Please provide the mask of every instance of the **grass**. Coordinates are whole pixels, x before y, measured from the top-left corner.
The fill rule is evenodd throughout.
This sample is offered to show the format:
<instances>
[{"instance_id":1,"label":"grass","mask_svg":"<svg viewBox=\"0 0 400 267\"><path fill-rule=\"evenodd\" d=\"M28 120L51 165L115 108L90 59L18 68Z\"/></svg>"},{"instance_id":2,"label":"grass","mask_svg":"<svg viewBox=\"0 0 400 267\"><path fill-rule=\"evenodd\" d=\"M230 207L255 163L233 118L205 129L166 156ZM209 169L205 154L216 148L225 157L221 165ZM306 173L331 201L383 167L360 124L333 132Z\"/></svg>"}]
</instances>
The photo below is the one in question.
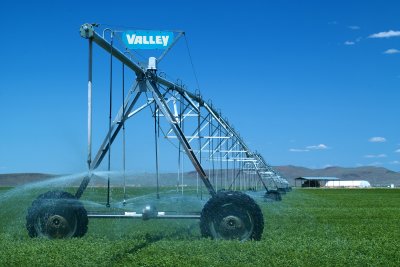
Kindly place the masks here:
<instances>
[{"instance_id":1,"label":"grass","mask_svg":"<svg viewBox=\"0 0 400 267\"><path fill-rule=\"evenodd\" d=\"M400 266L400 190L386 189L298 189L285 195L282 202L259 202L265 217L265 230L261 241L257 242L217 241L201 238L197 220L112 220L90 219L88 233L81 239L57 240L29 239L25 229L25 212L40 190L19 191L15 189L3 189L0 193L0 266ZM185 209L192 208L200 212L202 202L180 201L169 196L170 208L167 201L160 203L163 208ZM92 189L83 198L86 208L101 208L86 200L93 199L97 202L104 202L104 193L102 189ZM149 193L148 188L127 192L131 196ZM120 198L121 190L113 190L113 198ZM154 193L148 198L138 198L139 202L144 202L154 198ZM140 205L131 207L139 209Z\"/></svg>"}]
</instances>

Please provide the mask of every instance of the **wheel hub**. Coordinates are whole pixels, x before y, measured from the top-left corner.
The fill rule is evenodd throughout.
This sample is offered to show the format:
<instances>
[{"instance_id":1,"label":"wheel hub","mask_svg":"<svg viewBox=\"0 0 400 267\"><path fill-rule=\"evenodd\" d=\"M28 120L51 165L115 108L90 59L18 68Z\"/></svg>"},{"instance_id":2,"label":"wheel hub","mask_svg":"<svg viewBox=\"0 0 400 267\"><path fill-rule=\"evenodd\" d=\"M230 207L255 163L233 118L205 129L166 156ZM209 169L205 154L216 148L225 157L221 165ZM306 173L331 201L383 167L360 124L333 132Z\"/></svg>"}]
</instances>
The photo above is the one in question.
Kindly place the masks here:
<instances>
[{"instance_id":1,"label":"wheel hub","mask_svg":"<svg viewBox=\"0 0 400 267\"><path fill-rule=\"evenodd\" d=\"M243 228L243 222L240 218L236 216L231 215L226 217L221 221L221 228L227 231L237 230Z\"/></svg>"},{"instance_id":2,"label":"wheel hub","mask_svg":"<svg viewBox=\"0 0 400 267\"><path fill-rule=\"evenodd\" d=\"M73 230L67 219L62 216L58 215L53 215L48 218L46 225L46 231L48 235L52 238L62 238L70 236L73 231Z\"/></svg>"},{"instance_id":3,"label":"wheel hub","mask_svg":"<svg viewBox=\"0 0 400 267\"><path fill-rule=\"evenodd\" d=\"M215 226L214 230L216 235L223 239L233 239L246 240L251 234L253 227L248 219L249 219L246 214L239 213L235 213L228 214L221 218L219 222Z\"/></svg>"}]
</instances>

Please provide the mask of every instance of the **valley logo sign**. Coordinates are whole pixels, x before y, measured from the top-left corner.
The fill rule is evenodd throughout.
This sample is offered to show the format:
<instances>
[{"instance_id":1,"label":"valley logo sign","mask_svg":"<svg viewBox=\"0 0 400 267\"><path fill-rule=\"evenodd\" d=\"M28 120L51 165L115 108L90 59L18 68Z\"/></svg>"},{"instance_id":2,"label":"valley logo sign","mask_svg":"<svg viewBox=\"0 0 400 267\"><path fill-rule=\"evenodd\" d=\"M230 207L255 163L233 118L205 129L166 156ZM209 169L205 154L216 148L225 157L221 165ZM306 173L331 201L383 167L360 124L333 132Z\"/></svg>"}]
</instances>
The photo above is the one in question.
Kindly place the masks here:
<instances>
[{"instance_id":1,"label":"valley logo sign","mask_svg":"<svg viewBox=\"0 0 400 267\"><path fill-rule=\"evenodd\" d=\"M161 31L128 31L122 33L122 37L123 41L127 47L127 48L132 49L165 49L169 47L173 41L174 36L173 32Z\"/></svg>"}]
</instances>

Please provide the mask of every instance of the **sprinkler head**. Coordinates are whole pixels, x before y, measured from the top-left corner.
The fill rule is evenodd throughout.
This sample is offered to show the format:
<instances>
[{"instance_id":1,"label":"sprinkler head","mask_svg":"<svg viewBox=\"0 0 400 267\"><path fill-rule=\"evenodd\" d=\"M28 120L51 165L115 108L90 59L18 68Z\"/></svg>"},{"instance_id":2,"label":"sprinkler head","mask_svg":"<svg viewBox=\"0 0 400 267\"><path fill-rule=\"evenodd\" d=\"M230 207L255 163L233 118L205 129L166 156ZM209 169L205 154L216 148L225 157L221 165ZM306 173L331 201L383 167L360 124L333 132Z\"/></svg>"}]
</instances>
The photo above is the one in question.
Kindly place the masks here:
<instances>
[{"instance_id":1,"label":"sprinkler head","mask_svg":"<svg viewBox=\"0 0 400 267\"><path fill-rule=\"evenodd\" d=\"M158 212L155 206L151 205L146 205L142 212L142 218L143 220L147 220L152 218L156 218L158 214Z\"/></svg>"}]
</instances>

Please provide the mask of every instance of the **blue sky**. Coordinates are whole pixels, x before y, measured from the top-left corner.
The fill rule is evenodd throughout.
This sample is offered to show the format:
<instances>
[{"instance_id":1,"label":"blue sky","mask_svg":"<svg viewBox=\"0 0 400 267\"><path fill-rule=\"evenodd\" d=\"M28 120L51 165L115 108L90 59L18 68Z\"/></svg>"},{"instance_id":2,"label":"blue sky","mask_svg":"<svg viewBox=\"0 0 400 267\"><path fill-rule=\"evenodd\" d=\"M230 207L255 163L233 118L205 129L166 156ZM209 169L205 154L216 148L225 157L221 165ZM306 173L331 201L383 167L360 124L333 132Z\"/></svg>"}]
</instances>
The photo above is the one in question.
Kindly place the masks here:
<instances>
[{"instance_id":1,"label":"blue sky","mask_svg":"<svg viewBox=\"0 0 400 267\"><path fill-rule=\"evenodd\" d=\"M251 149L261 152L271 165L296 165L314 168L333 166L357 167L373 165L400 171L399 101L400 97L400 26L398 14L400 2L396 1L250 1L118 1L118 3L95 1L2 1L0 11L1 34L0 41L0 119L1 123L0 156L0 173L19 172L39 172L66 173L86 171L87 43L78 34L80 25L87 22L130 27L134 29L180 29L186 32L202 95L213 102L239 131ZM170 76L183 79L190 89L196 87L184 42L180 42L166 58L162 67ZM106 127L106 89L99 86L96 92L97 110L104 118L104 126L99 132ZM155 167L152 160L137 155L132 170L153 172ZM107 76L107 69L100 59L94 70L96 80ZM139 142L132 150L147 151L148 146ZM142 135L141 128L130 127L132 134ZM167 162L161 170L174 171Z\"/></svg>"}]
</instances>

